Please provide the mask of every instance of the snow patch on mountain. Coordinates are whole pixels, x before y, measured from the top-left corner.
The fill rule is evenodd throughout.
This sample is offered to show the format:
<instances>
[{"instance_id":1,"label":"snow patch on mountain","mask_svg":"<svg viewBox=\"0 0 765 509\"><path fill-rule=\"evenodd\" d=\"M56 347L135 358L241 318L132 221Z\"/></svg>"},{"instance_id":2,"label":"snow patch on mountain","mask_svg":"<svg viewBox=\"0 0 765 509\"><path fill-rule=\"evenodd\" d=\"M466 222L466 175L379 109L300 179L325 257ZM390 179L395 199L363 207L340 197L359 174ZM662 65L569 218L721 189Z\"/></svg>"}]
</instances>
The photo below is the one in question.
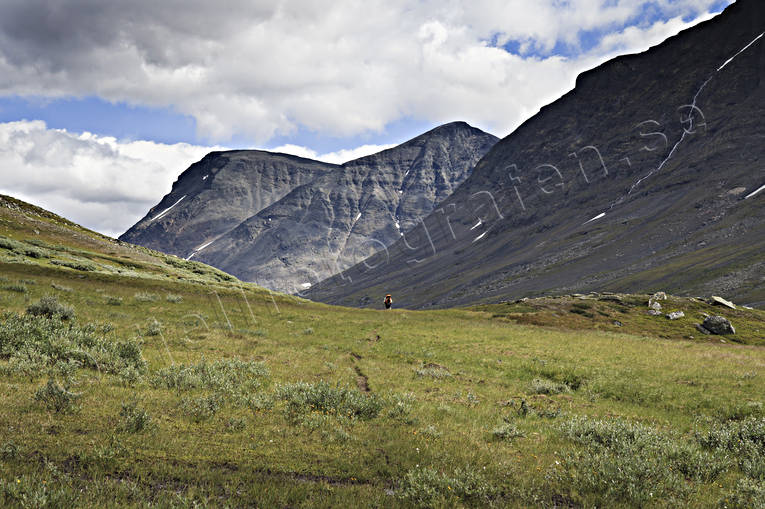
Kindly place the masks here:
<instances>
[{"instance_id":1,"label":"snow patch on mountain","mask_svg":"<svg viewBox=\"0 0 765 509\"><path fill-rule=\"evenodd\" d=\"M488 232L489 231L486 231L478 236L472 241L473 243L483 238Z\"/></svg>"},{"instance_id":2,"label":"snow patch on mountain","mask_svg":"<svg viewBox=\"0 0 765 509\"><path fill-rule=\"evenodd\" d=\"M172 205L166 209L161 213L150 220L152 222L162 217L166 214L174 207L184 199L187 195L185 195L182 197Z\"/></svg>"},{"instance_id":3,"label":"snow patch on mountain","mask_svg":"<svg viewBox=\"0 0 765 509\"><path fill-rule=\"evenodd\" d=\"M599 219L605 216L606 214L605 212L597 215L584 223L582 224L587 224L591 222Z\"/></svg>"},{"instance_id":4,"label":"snow patch on mountain","mask_svg":"<svg viewBox=\"0 0 765 509\"><path fill-rule=\"evenodd\" d=\"M745 199L748 199L756 195L765 188L765 185L764 185L759 188L746 196Z\"/></svg>"},{"instance_id":5,"label":"snow patch on mountain","mask_svg":"<svg viewBox=\"0 0 765 509\"><path fill-rule=\"evenodd\" d=\"M725 66L735 59L735 58L746 50L761 38L765 35L764 31L732 57L722 64L717 70L717 72L721 71Z\"/></svg>"}]
</instances>

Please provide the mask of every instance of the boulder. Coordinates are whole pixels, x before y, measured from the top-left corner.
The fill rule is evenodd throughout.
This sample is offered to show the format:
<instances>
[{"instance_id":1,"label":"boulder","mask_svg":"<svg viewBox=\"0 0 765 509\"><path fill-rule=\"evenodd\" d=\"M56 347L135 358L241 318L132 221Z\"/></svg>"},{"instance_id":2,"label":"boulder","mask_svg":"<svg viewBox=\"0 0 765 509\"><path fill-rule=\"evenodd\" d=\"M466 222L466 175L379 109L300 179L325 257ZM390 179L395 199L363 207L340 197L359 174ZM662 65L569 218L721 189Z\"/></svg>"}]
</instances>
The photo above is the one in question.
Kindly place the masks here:
<instances>
[{"instance_id":1,"label":"boulder","mask_svg":"<svg viewBox=\"0 0 765 509\"><path fill-rule=\"evenodd\" d=\"M727 307L731 309L737 309L735 305L731 302L721 297L717 296L712 296L710 299L709 303L713 305L718 305Z\"/></svg>"},{"instance_id":2,"label":"boulder","mask_svg":"<svg viewBox=\"0 0 765 509\"><path fill-rule=\"evenodd\" d=\"M735 334L735 329L729 320L721 316L709 316L703 321L702 327L713 334L720 335Z\"/></svg>"},{"instance_id":3,"label":"boulder","mask_svg":"<svg viewBox=\"0 0 765 509\"><path fill-rule=\"evenodd\" d=\"M696 324L696 329L703 334L708 335L709 335L712 333L700 324Z\"/></svg>"},{"instance_id":4,"label":"boulder","mask_svg":"<svg viewBox=\"0 0 765 509\"><path fill-rule=\"evenodd\" d=\"M653 295L651 300L657 301L658 300L665 300L668 298L667 297L666 293L662 291L663 292L657 292Z\"/></svg>"},{"instance_id":5,"label":"boulder","mask_svg":"<svg viewBox=\"0 0 765 509\"><path fill-rule=\"evenodd\" d=\"M649 309L647 313L650 315L655 316L659 316L662 314L660 310L653 309Z\"/></svg>"},{"instance_id":6,"label":"boulder","mask_svg":"<svg viewBox=\"0 0 765 509\"><path fill-rule=\"evenodd\" d=\"M655 301L649 301L649 309L657 311L661 311L662 307L660 303Z\"/></svg>"},{"instance_id":7,"label":"boulder","mask_svg":"<svg viewBox=\"0 0 765 509\"><path fill-rule=\"evenodd\" d=\"M665 316L670 320L676 320L684 317L685 316L683 311L674 311L669 313Z\"/></svg>"}]
</instances>

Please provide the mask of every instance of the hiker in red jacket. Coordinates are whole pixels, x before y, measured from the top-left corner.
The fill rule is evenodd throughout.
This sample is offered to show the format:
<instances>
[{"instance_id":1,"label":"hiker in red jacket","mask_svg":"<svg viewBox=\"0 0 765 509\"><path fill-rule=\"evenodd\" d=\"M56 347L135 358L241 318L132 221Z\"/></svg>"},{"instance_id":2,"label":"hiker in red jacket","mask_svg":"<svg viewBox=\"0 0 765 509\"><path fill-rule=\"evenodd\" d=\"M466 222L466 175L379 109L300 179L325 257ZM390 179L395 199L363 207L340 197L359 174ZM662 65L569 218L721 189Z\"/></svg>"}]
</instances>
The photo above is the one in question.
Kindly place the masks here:
<instances>
[{"instance_id":1,"label":"hiker in red jacket","mask_svg":"<svg viewBox=\"0 0 765 509\"><path fill-rule=\"evenodd\" d=\"M384 303L386 309L390 309L392 305L392 299L391 294L388 294L385 296Z\"/></svg>"}]
</instances>

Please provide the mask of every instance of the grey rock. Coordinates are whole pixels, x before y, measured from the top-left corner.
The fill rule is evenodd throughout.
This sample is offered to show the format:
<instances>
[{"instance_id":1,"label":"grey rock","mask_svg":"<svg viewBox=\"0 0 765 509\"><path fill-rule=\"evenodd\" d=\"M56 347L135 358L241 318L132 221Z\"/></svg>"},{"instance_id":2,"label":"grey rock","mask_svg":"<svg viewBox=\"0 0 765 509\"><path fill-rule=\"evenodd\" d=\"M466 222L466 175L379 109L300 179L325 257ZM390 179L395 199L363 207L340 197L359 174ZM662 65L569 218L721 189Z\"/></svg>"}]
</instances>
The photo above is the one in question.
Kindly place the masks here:
<instances>
[{"instance_id":1,"label":"grey rock","mask_svg":"<svg viewBox=\"0 0 765 509\"><path fill-rule=\"evenodd\" d=\"M655 301L649 301L649 309L656 311L661 311L662 307L660 303Z\"/></svg>"},{"instance_id":2,"label":"grey rock","mask_svg":"<svg viewBox=\"0 0 765 509\"><path fill-rule=\"evenodd\" d=\"M728 319L721 316L710 316L705 319L702 325L705 329L711 332L712 334L721 335L735 334L735 329Z\"/></svg>"},{"instance_id":3,"label":"grey rock","mask_svg":"<svg viewBox=\"0 0 765 509\"><path fill-rule=\"evenodd\" d=\"M650 315L655 316L659 316L662 314L660 310L652 309L650 309L646 312Z\"/></svg>"},{"instance_id":4,"label":"grey rock","mask_svg":"<svg viewBox=\"0 0 765 509\"><path fill-rule=\"evenodd\" d=\"M695 326L697 330L703 334L708 335L712 334L711 332L700 324L696 324Z\"/></svg>"},{"instance_id":5,"label":"grey rock","mask_svg":"<svg viewBox=\"0 0 765 509\"><path fill-rule=\"evenodd\" d=\"M716 305L727 307L731 309L737 309L735 305L731 302L721 297L717 296L711 296L709 304Z\"/></svg>"},{"instance_id":6,"label":"grey rock","mask_svg":"<svg viewBox=\"0 0 765 509\"><path fill-rule=\"evenodd\" d=\"M656 292L652 297L653 300L656 301L661 300L665 300L667 299L667 295L666 293L662 291L663 292Z\"/></svg>"},{"instance_id":7,"label":"grey rock","mask_svg":"<svg viewBox=\"0 0 765 509\"><path fill-rule=\"evenodd\" d=\"M670 320L676 320L684 317L685 315L683 311L674 311L669 313L665 316Z\"/></svg>"}]
</instances>

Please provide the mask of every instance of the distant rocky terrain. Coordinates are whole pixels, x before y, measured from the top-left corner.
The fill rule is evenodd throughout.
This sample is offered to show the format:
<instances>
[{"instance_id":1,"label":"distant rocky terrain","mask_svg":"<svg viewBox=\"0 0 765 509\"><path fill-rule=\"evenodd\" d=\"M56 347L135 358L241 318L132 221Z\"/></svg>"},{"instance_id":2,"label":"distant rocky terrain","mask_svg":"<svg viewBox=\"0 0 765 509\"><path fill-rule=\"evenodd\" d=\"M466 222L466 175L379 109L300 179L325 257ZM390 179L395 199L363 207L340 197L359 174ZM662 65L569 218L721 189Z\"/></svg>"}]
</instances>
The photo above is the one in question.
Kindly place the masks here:
<instances>
[{"instance_id":1,"label":"distant rocky terrain","mask_svg":"<svg viewBox=\"0 0 765 509\"><path fill-rule=\"evenodd\" d=\"M283 197L296 187L311 181L318 176L335 169L335 165L319 162L290 155L252 150L212 152L183 172L174 183L170 192L137 223L121 236L122 240L186 258L190 256L198 249L236 226L244 220Z\"/></svg>"},{"instance_id":2,"label":"distant rocky terrain","mask_svg":"<svg viewBox=\"0 0 765 509\"><path fill-rule=\"evenodd\" d=\"M765 38L765 1L739 0L718 16L685 31L644 53L619 57L579 76L574 89L541 111L496 145L477 165L470 177L435 211L387 250L309 289L309 298L331 303L356 306L379 306L384 293L392 293L398 306L419 308L447 307L531 296L593 291L642 292L665 290L680 295L721 295L743 304L765 306Z\"/></svg>"},{"instance_id":3,"label":"distant rocky terrain","mask_svg":"<svg viewBox=\"0 0 765 509\"><path fill-rule=\"evenodd\" d=\"M463 122L454 122L436 128L396 147L340 165L334 165L290 156L259 151L213 152L181 174L168 195L120 239L212 265L245 280L276 290L291 293L299 292L385 248L415 226L468 177L474 166L499 139Z\"/></svg>"}]
</instances>

